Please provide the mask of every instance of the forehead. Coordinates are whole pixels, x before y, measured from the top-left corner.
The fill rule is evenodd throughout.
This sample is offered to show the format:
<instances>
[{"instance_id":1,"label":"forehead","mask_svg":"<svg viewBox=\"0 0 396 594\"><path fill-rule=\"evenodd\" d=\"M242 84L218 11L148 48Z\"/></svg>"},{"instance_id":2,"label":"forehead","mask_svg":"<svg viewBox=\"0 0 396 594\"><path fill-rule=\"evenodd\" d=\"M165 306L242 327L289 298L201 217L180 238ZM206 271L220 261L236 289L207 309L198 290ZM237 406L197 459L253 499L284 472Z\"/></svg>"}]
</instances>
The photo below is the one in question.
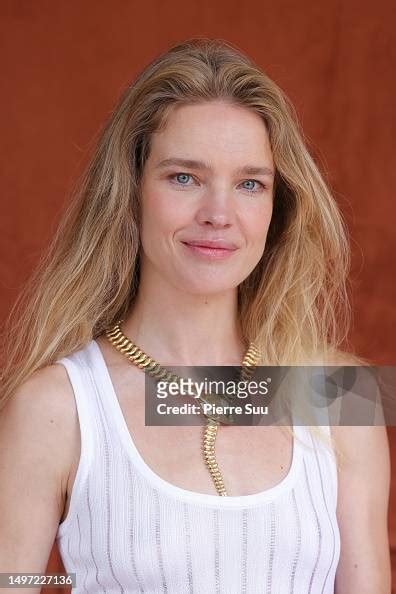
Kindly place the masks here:
<instances>
[{"instance_id":1,"label":"forehead","mask_svg":"<svg viewBox=\"0 0 396 594\"><path fill-rule=\"evenodd\" d=\"M151 137L151 157L164 159L168 157L169 153L176 154L181 157L215 159L221 156L226 160L259 158L263 161L267 160L267 164L272 164L272 155L269 137L265 123L258 114L248 108L217 100L198 104L177 105L170 111L162 128Z\"/></svg>"}]
</instances>

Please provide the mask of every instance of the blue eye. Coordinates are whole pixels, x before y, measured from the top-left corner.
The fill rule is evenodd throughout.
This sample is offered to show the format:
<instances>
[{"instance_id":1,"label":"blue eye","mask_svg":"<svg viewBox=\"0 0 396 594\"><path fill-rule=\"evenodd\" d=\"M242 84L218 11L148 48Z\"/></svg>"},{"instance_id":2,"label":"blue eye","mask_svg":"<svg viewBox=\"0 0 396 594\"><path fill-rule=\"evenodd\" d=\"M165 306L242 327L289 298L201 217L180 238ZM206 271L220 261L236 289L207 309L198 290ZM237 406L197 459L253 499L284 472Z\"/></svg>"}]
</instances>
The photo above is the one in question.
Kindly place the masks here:
<instances>
[{"instance_id":1,"label":"blue eye","mask_svg":"<svg viewBox=\"0 0 396 594\"><path fill-rule=\"evenodd\" d=\"M191 178L191 175L183 173L175 174L175 175L171 177L176 178L177 182L181 185L187 185L188 179Z\"/></svg>"},{"instance_id":2,"label":"blue eye","mask_svg":"<svg viewBox=\"0 0 396 594\"><path fill-rule=\"evenodd\" d=\"M257 182L259 181L253 179L249 180L245 180L244 182L241 183L246 184L258 184L262 187L261 188L265 187L261 184L261 182ZM253 193L259 191L259 190L253 188L255 187L251 185L250 187L246 187L245 185L245 188Z\"/></svg>"},{"instance_id":3,"label":"blue eye","mask_svg":"<svg viewBox=\"0 0 396 594\"><path fill-rule=\"evenodd\" d=\"M170 180L177 185L186 186L193 185L188 181L195 180L191 174L181 173L178 173L170 175ZM262 183L253 179L249 179L242 182L244 185L244 189L251 193L257 193L266 188Z\"/></svg>"}]
</instances>

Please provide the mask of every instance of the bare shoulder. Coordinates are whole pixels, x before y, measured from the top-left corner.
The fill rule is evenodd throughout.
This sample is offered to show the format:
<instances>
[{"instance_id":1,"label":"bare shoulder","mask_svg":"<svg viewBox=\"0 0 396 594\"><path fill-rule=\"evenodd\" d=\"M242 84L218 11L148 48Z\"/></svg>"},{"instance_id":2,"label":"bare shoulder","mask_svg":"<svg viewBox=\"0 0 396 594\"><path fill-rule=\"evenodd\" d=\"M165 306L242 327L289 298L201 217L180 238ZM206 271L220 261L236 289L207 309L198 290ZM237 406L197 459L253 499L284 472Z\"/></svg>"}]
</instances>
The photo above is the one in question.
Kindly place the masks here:
<instances>
[{"instance_id":1,"label":"bare shoulder","mask_svg":"<svg viewBox=\"0 0 396 594\"><path fill-rule=\"evenodd\" d=\"M388 465L388 443L386 427L380 425L372 426L337 426L331 426L331 435L339 457L340 465L340 471L343 468L359 470L359 468L367 470L370 464L375 465L385 473ZM313 360L313 365L323 365L333 367L371 365L369 361L353 353L340 350L333 350L324 355L318 354Z\"/></svg>"},{"instance_id":2,"label":"bare shoulder","mask_svg":"<svg viewBox=\"0 0 396 594\"><path fill-rule=\"evenodd\" d=\"M355 464L360 460L361 465L368 465L371 460L386 464L386 455L388 444L386 428L380 425L372 426L332 426L331 429L332 436L336 444L341 457L347 466L349 460ZM369 361L353 353L340 350L333 350L325 357L321 358L321 364L336 367L370 365Z\"/></svg>"},{"instance_id":3,"label":"bare shoulder","mask_svg":"<svg viewBox=\"0 0 396 594\"><path fill-rule=\"evenodd\" d=\"M63 429L72 424L76 410L73 390L69 380L67 372L62 364L52 364L36 371L19 387L0 413L3 422L9 425L26 422L26 429L34 424L36 429L49 429L53 427L63 433Z\"/></svg>"},{"instance_id":4,"label":"bare shoulder","mask_svg":"<svg viewBox=\"0 0 396 594\"><path fill-rule=\"evenodd\" d=\"M389 447L386 427L379 425L374 426L331 426L332 436L337 446L340 456L341 467L350 468L355 465L355 470L367 471L371 465L373 469L386 470L389 465Z\"/></svg>"},{"instance_id":5,"label":"bare shoulder","mask_svg":"<svg viewBox=\"0 0 396 594\"><path fill-rule=\"evenodd\" d=\"M63 512L67 495L67 483L76 445L79 449L79 426L73 391L65 368L58 363L36 371L18 388L0 411L0 551L0 571L24 572L28 571L41 572L45 570Z\"/></svg>"},{"instance_id":6,"label":"bare shoulder","mask_svg":"<svg viewBox=\"0 0 396 594\"><path fill-rule=\"evenodd\" d=\"M76 442L79 446L79 430L78 419L73 390L66 370L62 364L52 364L36 371L19 387L0 412L0 442L7 444L11 443L15 446L14 457L15 461L24 448L28 448L31 461L40 460L48 475L53 477L59 487L59 499L60 505L66 494L68 477L76 454Z\"/></svg>"}]
</instances>

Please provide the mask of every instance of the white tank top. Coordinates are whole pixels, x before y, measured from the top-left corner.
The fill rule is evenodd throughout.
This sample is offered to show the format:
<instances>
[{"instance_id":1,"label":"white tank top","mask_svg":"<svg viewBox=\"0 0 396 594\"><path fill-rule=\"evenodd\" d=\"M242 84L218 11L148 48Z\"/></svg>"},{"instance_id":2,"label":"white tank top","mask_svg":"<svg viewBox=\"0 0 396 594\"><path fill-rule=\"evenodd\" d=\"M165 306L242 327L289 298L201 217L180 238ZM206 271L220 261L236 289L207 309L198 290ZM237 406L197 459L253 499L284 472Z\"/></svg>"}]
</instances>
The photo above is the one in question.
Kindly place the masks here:
<instances>
[{"instance_id":1,"label":"white tank top","mask_svg":"<svg viewBox=\"0 0 396 594\"><path fill-rule=\"evenodd\" d=\"M76 573L77 584L73 593L217 594L333 594L335 575L340 553L340 536L336 518L337 474L333 452L311 435L307 427L294 426L293 454L291 466L286 477L273 487L252 495L223 497L190 491L171 484L152 471L140 455L129 432L104 359L98 344L93 339L81 350L57 361L66 367L74 391L81 432L81 453L67 517L59 526L56 539L66 571Z\"/></svg>"}]
</instances>

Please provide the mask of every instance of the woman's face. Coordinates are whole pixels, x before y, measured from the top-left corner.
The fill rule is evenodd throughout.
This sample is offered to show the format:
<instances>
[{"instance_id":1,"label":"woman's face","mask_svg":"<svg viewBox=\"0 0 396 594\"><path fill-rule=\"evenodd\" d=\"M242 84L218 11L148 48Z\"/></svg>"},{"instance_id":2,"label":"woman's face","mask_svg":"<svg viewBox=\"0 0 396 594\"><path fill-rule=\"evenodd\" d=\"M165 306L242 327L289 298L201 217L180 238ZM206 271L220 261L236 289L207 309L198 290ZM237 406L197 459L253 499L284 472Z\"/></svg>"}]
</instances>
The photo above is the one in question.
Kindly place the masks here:
<instances>
[{"instance_id":1,"label":"woman's face","mask_svg":"<svg viewBox=\"0 0 396 594\"><path fill-rule=\"evenodd\" d=\"M266 127L259 116L245 108L218 101L199 104L176 106L169 115L165 128L152 136L150 155L145 164L142 181L141 271L143 275L151 274L156 282L165 281L176 288L195 294L214 294L234 289L250 274L262 256L272 215L273 199L274 164Z\"/></svg>"}]
</instances>

